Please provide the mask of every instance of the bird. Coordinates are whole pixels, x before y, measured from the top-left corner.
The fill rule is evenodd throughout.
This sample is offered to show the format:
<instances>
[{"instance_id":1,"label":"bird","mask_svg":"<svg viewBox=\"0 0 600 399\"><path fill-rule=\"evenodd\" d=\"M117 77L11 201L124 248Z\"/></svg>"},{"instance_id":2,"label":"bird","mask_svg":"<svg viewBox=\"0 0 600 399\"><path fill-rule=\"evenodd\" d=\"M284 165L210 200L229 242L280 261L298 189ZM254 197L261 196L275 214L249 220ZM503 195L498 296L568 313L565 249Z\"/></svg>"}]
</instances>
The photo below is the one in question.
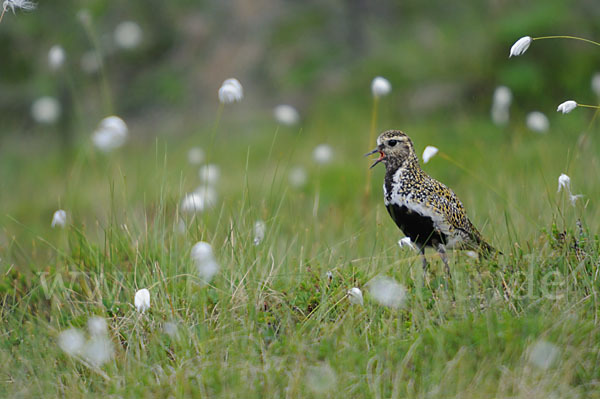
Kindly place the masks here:
<instances>
[{"instance_id":1,"label":"bird","mask_svg":"<svg viewBox=\"0 0 600 399\"><path fill-rule=\"evenodd\" d=\"M382 162L386 168L383 187L384 203L390 216L397 226L418 248L422 258L423 271L426 275L428 265L425 255L425 247L432 247L437 250L444 264L446 272L451 278L446 249L459 249L474 250L486 257L499 252L486 242L478 230L469 219L462 203L453 191L442 183L431 177L421 169L410 137L400 130L386 130L378 136L376 148L364 156L368 156L376 153L380 155L370 167L371 168Z\"/></svg>"}]
</instances>

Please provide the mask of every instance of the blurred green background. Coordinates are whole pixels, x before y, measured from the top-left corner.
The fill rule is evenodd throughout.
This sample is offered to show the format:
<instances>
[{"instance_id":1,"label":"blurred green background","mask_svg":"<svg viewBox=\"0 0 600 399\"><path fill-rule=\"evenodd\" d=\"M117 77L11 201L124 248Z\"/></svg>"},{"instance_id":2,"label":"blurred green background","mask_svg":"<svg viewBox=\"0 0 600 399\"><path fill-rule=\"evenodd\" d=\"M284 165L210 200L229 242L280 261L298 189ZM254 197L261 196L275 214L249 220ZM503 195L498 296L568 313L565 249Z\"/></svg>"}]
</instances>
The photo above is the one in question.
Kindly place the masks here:
<instances>
[{"instance_id":1,"label":"blurred green background","mask_svg":"<svg viewBox=\"0 0 600 399\"><path fill-rule=\"evenodd\" d=\"M400 128L412 136L419 153L427 145L436 145L464 168L436 159L427 166L429 172L455 189L480 225L488 222L494 215L528 213L535 222L548 208L519 209L521 203L547 203L559 173L570 173L589 198L599 190L592 180L573 172L598 163L593 111L579 109L566 116L556 114L556 105L567 99L593 104L598 100L590 82L598 70L598 49L586 43L562 40L535 42L524 56L508 59L509 48L519 37L567 34L590 38L600 37L600 4L596 1L468 1L457 4L440 1L369 2L365 1L259 1L212 2L146 1L119 3L100 1L40 3L35 11L7 13L0 26L0 203L2 207L0 244L6 249L23 237L27 243L48 228L53 211L67 207L79 224L105 219L112 208L146 208L163 197L173 207L197 185L197 170L186 162L188 148L200 145L223 171L221 190L225 199L237 196L245 185L260 197L266 187L247 177L262 178L270 171L281 176L296 164L308 168L309 183L299 194L309 197L321 189L321 205L352 206L360 200L367 162L360 157L371 148L368 137L373 100L369 82L378 74L392 83L392 94L381 99L376 129ZM90 138L101 119L116 113L129 125L130 137L125 147L106 155L93 149ZM499 84L509 87L513 96L508 125L497 127L490 118L493 91ZM236 76L244 86L245 98L220 112L217 91L224 79ZM38 124L32 116L32 103L44 95L57 99L61 109L58 120ZM272 116L273 107L282 103L294 105L301 115L300 123L292 127L280 126ZM552 128L544 135L527 130L525 118L534 109L548 114ZM310 160L313 147L324 142L334 147L334 162L323 169ZM63 46L67 61L58 69L49 67L48 52L54 45ZM138 40L120 45L118 29L127 21L133 22ZM379 205L380 170L374 173L372 206ZM529 194L541 192L535 200Z\"/></svg>"}]
</instances>

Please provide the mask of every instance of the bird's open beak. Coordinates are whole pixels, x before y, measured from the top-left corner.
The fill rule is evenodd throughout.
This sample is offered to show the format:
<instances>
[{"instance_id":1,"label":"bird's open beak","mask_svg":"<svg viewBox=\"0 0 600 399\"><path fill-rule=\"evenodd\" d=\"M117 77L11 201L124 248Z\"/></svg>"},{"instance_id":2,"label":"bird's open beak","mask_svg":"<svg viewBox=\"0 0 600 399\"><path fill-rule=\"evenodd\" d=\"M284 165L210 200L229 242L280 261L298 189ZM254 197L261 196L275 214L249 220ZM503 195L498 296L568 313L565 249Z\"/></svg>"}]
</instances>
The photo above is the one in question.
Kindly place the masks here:
<instances>
[{"instance_id":1,"label":"bird's open beak","mask_svg":"<svg viewBox=\"0 0 600 399\"><path fill-rule=\"evenodd\" d=\"M380 154L379 158L375 160L375 162L369 167L372 168L383 160L385 157L384 153L381 151L380 151L379 147L378 147L373 150L364 155L364 156L368 156L376 153L379 152Z\"/></svg>"}]
</instances>

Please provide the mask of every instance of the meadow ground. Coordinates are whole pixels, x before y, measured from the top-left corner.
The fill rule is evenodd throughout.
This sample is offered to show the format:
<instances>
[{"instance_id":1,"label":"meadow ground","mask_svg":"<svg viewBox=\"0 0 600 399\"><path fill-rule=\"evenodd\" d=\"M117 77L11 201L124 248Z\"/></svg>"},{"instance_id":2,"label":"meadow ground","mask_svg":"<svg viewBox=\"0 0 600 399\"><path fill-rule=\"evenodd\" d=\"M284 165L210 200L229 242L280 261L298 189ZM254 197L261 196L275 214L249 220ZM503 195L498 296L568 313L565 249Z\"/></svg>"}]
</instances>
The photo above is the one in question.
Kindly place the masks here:
<instances>
[{"instance_id":1,"label":"meadow ground","mask_svg":"<svg viewBox=\"0 0 600 399\"><path fill-rule=\"evenodd\" d=\"M419 256L396 245L402 236L384 210L381 193L383 168L374 170L372 192L366 203L362 197L369 162L361 156L370 149L367 140L369 112L350 108L331 119L323 115L307 120L303 129L282 127L264 121L242 132L228 118L228 107L212 141L212 130L189 133L180 137L159 136L155 141L134 141L109 155L93 151L87 137L80 137L74 149L64 152L49 140L35 138L6 141L0 148L1 205L0 226L1 288L0 397L82 396L103 397L474 397L599 397L600 367L598 220L598 141L592 133L583 146L579 134L589 115L580 114L557 120L547 135L534 134L517 123L500 130L485 118L455 116L399 126L388 114L381 123L405 130L412 137L418 152L431 143L442 150L424 169L454 189L485 237L505 253L496 260L476 260L459 251L451 254L452 281L446 282L440 260L430 252L429 282L423 283ZM187 149L198 144L207 150L208 161L221 166L217 204L203 213L183 214L180 199L199 185L197 167L187 164ZM88 320L95 315L107 320L109 359L94 364L92 356L66 354L58 345L59 333L73 327L83 330L89 345L95 337L87 331ZM220 268L209 284L202 284L189 251L199 240L211 243ZM406 289L392 308L376 301L371 282L383 276L400 284ZM585 195L572 208L565 193L557 193L557 178L562 172L571 175L573 192ZM332 162L318 166L312 159L312 148L324 141L333 147ZM140 314L134 306L134 293L141 288L150 289L151 308ZM288 182L289 171L300 164L309 176L305 185L297 188ZM49 227L54 210L67 209L69 221L64 229ZM363 290L364 305L351 304L346 294L353 286ZM264 239L255 246L253 228L258 219L266 224Z\"/></svg>"}]
</instances>

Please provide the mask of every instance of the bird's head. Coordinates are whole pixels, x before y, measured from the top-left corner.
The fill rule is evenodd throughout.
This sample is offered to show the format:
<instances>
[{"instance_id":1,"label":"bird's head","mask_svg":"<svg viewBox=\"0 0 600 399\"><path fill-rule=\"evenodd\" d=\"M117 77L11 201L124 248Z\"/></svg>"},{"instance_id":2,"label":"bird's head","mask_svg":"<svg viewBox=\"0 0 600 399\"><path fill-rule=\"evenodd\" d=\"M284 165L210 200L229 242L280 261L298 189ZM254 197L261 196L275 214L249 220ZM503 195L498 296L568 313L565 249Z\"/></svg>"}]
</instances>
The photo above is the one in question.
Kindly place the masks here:
<instances>
[{"instance_id":1,"label":"bird's head","mask_svg":"<svg viewBox=\"0 0 600 399\"><path fill-rule=\"evenodd\" d=\"M406 160L416 159L413 143L406 134L398 130L388 130L379 135L377 139L377 147L373 150L365 155L371 155L376 153L380 154L379 158L369 167L371 168L381 162L385 164L387 168L393 167L394 168L400 167Z\"/></svg>"}]
</instances>

